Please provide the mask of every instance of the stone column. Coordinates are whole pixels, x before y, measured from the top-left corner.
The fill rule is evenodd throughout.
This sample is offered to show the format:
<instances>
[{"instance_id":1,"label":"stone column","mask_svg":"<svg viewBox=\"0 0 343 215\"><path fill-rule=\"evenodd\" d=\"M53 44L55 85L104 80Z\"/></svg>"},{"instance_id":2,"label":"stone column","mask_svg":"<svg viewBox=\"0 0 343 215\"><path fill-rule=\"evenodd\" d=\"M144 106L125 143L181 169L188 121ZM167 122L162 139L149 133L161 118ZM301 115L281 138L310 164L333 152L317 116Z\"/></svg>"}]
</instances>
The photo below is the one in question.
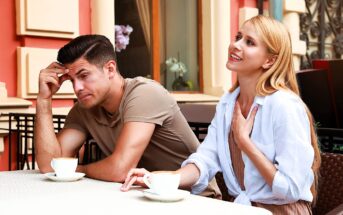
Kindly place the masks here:
<instances>
[{"instance_id":1,"label":"stone column","mask_svg":"<svg viewBox=\"0 0 343 215\"><path fill-rule=\"evenodd\" d=\"M230 41L230 1L224 0L218 0L214 1L202 0L203 16L203 69L204 91L205 94L220 96L231 86L231 72L226 69L226 65L228 53L228 48Z\"/></svg>"},{"instance_id":2,"label":"stone column","mask_svg":"<svg viewBox=\"0 0 343 215\"><path fill-rule=\"evenodd\" d=\"M114 37L114 24L115 26L114 17L114 0L91 0L91 26L92 30L91 30L93 34L100 34L105 36L113 43L111 44L115 44Z\"/></svg>"},{"instance_id":3,"label":"stone column","mask_svg":"<svg viewBox=\"0 0 343 215\"><path fill-rule=\"evenodd\" d=\"M291 36L292 44L293 58L295 71L298 71L300 68L300 61L301 56L306 54L306 45L305 41L302 41L299 39L300 35L300 21L299 14L301 13L305 13L306 9L305 0L284 0L284 13L282 22L286 25L289 31Z\"/></svg>"}]
</instances>

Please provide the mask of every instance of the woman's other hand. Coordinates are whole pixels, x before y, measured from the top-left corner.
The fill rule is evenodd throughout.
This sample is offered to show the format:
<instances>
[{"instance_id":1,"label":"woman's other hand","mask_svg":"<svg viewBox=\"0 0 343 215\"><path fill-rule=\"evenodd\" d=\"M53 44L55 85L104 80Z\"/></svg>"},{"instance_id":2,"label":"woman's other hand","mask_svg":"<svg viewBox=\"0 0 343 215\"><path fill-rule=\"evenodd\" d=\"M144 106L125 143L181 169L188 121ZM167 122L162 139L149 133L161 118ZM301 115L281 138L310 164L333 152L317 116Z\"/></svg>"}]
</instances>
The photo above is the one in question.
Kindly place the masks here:
<instances>
[{"instance_id":1,"label":"woman's other hand","mask_svg":"<svg viewBox=\"0 0 343 215\"><path fill-rule=\"evenodd\" d=\"M145 183L143 181L143 176L147 174L150 174L150 172L143 168L134 168L136 169L131 169L128 173L124 183L123 184L120 189L125 192L129 190L134 184L137 185L144 187L146 187Z\"/></svg>"},{"instance_id":2,"label":"woman's other hand","mask_svg":"<svg viewBox=\"0 0 343 215\"><path fill-rule=\"evenodd\" d=\"M255 106L251 112L249 118L245 119L242 113L240 106L238 102L236 102L234 110L231 128L232 128L233 136L235 141L239 148L243 151L245 151L246 146L245 142L246 143L251 141L246 141L250 139L250 135L252 131L253 126L255 117L258 110L258 106Z\"/></svg>"}]
</instances>

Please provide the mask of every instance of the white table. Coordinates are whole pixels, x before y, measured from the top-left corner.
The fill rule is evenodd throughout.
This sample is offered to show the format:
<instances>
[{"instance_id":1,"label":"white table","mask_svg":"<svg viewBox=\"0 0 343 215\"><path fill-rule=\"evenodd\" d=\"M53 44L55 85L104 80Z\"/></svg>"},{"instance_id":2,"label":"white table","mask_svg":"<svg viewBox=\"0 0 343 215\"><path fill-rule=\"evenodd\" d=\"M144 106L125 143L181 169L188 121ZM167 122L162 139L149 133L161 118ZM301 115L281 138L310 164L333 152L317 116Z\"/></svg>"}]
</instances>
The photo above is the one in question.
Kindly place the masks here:
<instances>
[{"instance_id":1,"label":"white table","mask_svg":"<svg viewBox=\"0 0 343 215\"><path fill-rule=\"evenodd\" d=\"M134 189L124 193L119 190L121 184L117 183L107 182L85 178L75 182L57 182L51 181L37 171L12 171L8 172L0 172L0 215L15 214L43 214L48 215L57 214L61 215L78 214L106 215L107 214L133 214L137 215L142 214L147 214L151 215L155 214L164 215L168 214L179 215L188 214L203 215L236 214L243 215L247 214L262 215L272 215L269 211L259 208L246 206L199 196L191 195L179 202L157 202L146 199L143 195L141 189Z\"/></svg>"}]
</instances>

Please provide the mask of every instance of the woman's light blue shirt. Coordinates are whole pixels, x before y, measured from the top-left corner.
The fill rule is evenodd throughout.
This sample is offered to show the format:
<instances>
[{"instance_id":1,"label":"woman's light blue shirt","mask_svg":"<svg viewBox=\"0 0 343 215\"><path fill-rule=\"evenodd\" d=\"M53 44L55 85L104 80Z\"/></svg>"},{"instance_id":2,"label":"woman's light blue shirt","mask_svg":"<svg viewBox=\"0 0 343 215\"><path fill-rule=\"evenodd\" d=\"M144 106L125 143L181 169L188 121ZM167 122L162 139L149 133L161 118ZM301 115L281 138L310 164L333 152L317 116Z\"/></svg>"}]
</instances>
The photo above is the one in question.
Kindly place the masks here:
<instances>
[{"instance_id":1,"label":"woman's light blue shirt","mask_svg":"<svg viewBox=\"0 0 343 215\"><path fill-rule=\"evenodd\" d=\"M311 145L310 125L304 104L298 96L291 92L281 90L264 97L256 96L251 109L258 104L258 111L256 115L251 136L251 140L257 147L276 167L277 171L274 177L272 187L269 186L256 168L251 160L242 152L243 161L245 165L244 174L244 181L245 191L242 191L236 178L233 169L230 156L230 151L228 143L228 139L234 106L239 92L239 87L234 92L225 94L221 99L216 108L216 114L209 127L207 136L196 152L189 157L182 165L183 166L189 163L193 163L200 169L200 177L196 184L192 186L192 193L198 194L206 188L209 182L215 175L218 171L223 172L224 180L230 194L236 197L235 202L249 205L251 201L269 204L285 204L301 200L303 200L311 202L313 197L310 190L314 177L311 167L314 159L314 151Z\"/></svg>"}]
</instances>

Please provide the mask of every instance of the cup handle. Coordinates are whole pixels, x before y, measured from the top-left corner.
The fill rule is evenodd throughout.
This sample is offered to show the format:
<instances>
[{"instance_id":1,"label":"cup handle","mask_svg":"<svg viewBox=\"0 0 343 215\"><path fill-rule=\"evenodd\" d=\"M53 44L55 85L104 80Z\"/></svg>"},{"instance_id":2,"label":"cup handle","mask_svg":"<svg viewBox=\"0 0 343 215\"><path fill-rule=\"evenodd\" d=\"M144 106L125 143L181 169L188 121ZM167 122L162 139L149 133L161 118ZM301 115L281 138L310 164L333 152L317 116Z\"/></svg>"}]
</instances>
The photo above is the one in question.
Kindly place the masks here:
<instances>
[{"instance_id":1,"label":"cup handle","mask_svg":"<svg viewBox=\"0 0 343 215\"><path fill-rule=\"evenodd\" d=\"M54 165L53 158L50 163L50 164L53 170L54 169L55 171Z\"/></svg>"},{"instance_id":2,"label":"cup handle","mask_svg":"<svg viewBox=\"0 0 343 215\"><path fill-rule=\"evenodd\" d=\"M149 180L150 174L145 174L143 177L143 182L150 188L151 188L151 184Z\"/></svg>"}]
</instances>

